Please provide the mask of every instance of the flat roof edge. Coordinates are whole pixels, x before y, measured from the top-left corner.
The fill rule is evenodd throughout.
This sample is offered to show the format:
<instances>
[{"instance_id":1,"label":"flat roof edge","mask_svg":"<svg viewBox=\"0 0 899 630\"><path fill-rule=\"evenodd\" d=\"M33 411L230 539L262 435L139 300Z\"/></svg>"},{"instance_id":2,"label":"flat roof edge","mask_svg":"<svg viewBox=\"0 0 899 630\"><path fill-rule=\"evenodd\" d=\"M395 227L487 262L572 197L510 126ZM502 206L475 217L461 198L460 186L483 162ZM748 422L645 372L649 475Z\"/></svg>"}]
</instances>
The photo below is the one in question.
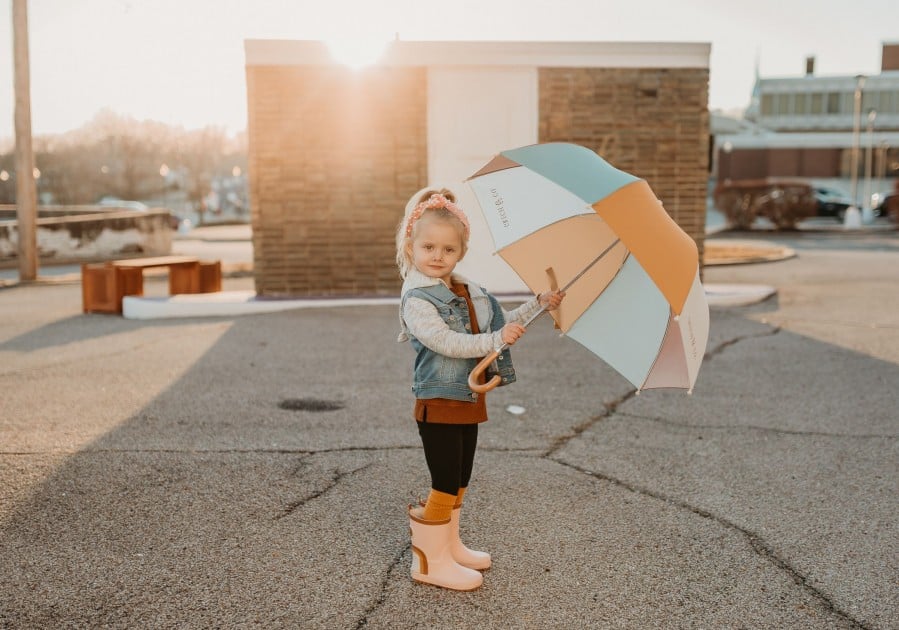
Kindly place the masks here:
<instances>
[{"instance_id":1,"label":"flat roof edge","mask_svg":"<svg viewBox=\"0 0 899 630\"><path fill-rule=\"evenodd\" d=\"M723 133L715 135L715 143L719 147L728 141L734 149L768 149L791 148L851 148L854 144L854 139L851 131L843 132L802 132L758 134L746 133ZM886 142L893 146L899 145L899 132L887 132L874 132L874 146L878 146L882 142Z\"/></svg>"},{"instance_id":2,"label":"flat roof edge","mask_svg":"<svg viewBox=\"0 0 899 630\"><path fill-rule=\"evenodd\" d=\"M409 41L397 40L389 42L375 65L402 66L529 66L546 67L709 68L711 44L703 42L604 42L498 41ZM325 42L306 40L250 40L244 42L246 66L286 65L331 65L337 63Z\"/></svg>"}]
</instances>

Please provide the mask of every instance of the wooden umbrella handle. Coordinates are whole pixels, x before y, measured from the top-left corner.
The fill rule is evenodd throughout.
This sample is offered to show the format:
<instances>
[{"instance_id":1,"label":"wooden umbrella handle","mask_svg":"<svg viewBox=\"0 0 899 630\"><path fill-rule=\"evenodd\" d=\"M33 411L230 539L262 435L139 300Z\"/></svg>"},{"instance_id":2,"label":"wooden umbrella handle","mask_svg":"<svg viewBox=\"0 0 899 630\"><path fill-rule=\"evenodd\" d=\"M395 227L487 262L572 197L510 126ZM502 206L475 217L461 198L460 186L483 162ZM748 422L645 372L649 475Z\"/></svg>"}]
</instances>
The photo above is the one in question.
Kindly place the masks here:
<instances>
[{"instance_id":1,"label":"wooden umbrella handle","mask_svg":"<svg viewBox=\"0 0 899 630\"><path fill-rule=\"evenodd\" d=\"M468 384L471 390L480 394L484 394L490 391L499 385L502 379L499 375L494 375L490 381L482 384L477 382L481 375L487 368L499 355L502 350L494 350L484 357L471 372L468 378Z\"/></svg>"}]
</instances>

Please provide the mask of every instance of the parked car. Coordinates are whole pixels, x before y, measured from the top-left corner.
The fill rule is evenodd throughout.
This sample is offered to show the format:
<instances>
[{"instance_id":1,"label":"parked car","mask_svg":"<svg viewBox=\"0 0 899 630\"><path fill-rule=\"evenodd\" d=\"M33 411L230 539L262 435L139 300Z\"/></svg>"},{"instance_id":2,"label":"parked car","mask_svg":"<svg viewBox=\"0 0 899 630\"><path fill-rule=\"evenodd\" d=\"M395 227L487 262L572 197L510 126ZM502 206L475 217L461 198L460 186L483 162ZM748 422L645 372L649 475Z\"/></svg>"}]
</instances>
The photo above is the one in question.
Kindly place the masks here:
<instances>
[{"instance_id":1,"label":"parked car","mask_svg":"<svg viewBox=\"0 0 899 630\"><path fill-rule=\"evenodd\" d=\"M839 190L831 188L821 187L814 187L814 193L817 205L816 212L817 216L832 217L842 222L844 218L846 211L850 206L854 205L851 199L846 194Z\"/></svg>"},{"instance_id":2,"label":"parked car","mask_svg":"<svg viewBox=\"0 0 899 630\"><path fill-rule=\"evenodd\" d=\"M765 218L772 222L779 230L794 230L798 222L815 214L817 203L812 187L807 182L766 178L765 179L731 180L718 183L713 193L715 208L724 214L729 224L738 229L751 229L756 218Z\"/></svg>"},{"instance_id":3,"label":"parked car","mask_svg":"<svg viewBox=\"0 0 899 630\"><path fill-rule=\"evenodd\" d=\"M893 191L882 192L874 193L871 198L872 208L876 216L887 216L895 220L899 220L899 192Z\"/></svg>"}]
</instances>

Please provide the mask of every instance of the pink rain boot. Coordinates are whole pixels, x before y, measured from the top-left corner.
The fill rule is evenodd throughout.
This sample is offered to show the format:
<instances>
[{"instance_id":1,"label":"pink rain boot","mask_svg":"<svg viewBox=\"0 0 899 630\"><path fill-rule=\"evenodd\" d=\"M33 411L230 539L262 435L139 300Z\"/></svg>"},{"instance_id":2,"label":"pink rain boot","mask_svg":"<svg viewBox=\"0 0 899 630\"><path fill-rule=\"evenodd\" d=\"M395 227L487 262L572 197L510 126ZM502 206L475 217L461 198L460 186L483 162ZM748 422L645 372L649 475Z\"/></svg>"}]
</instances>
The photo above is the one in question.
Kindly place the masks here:
<instances>
[{"instance_id":1,"label":"pink rain boot","mask_svg":"<svg viewBox=\"0 0 899 630\"><path fill-rule=\"evenodd\" d=\"M409 509L410 526L412 538L412 554L411 577L416 581L459 591L471 591L480 587L484 577L477 571L461 565L454 560L452 549L452 519L444 521L426 521L414 515L412 505Z\"/></svg>"},{"instance_id":2,"label":"pink rain boot","mask_svg":"<svg viewBox=\"0 0 899 630\"><path fill-rule=\"evenodd\" d=\"M482 570L490 569L492 563L490 554L485 552L471 550L464 545L460 538L459 529L461 505L452 510L450 522L450 527L451 535L450 540L452 556L455 561L460 564L471 569Z\"/></svg>"}]
</instances>

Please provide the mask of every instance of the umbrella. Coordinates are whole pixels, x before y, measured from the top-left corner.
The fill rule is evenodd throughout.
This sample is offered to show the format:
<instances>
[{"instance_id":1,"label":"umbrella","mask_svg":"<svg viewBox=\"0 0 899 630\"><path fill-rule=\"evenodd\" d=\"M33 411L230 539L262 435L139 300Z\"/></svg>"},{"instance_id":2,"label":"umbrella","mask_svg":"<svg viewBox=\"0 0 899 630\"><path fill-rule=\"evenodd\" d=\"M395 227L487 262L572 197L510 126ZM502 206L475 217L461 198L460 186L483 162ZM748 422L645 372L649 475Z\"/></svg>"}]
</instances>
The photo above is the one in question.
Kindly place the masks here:
<instances>
[{"instance_id":1,"label":"umbrella","mask_svg":"<svg viewBox=\"0 0 899 630\"><path fill-rule=\"evenodd\" d=\"M694 241L671 219L645 180L616 169L586 147L565 143L545 143L503 151L467 180L477 199L493 239L496 253L504 259L534 293L553 290L560 284L567 294L561 306L550 313L563 333L592 351L640 390L654 388L683 388L692 392L708 340L709 310L699 276L698 250ZM480 361L468 382L474 391L487 392L499 383L499 376L484 385L476 383L478 375L497 357L503 346Z\"/></svg>"}]
</instances>

